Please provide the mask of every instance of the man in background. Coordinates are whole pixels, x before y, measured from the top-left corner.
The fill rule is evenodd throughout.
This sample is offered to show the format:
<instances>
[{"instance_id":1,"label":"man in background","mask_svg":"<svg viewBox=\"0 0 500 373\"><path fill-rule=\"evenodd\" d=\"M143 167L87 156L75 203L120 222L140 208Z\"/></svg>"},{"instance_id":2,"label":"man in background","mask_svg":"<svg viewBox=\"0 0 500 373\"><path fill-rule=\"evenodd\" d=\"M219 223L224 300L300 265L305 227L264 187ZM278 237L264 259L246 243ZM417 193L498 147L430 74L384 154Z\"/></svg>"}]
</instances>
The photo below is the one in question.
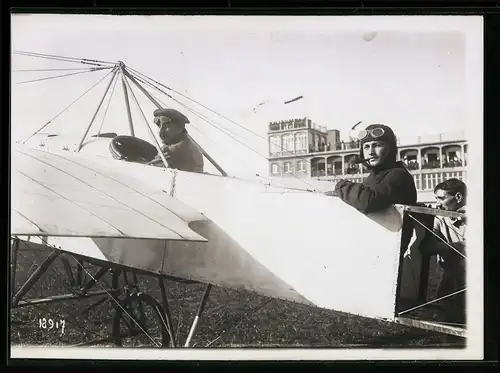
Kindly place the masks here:
<instances>
[{"instance_id":1,"label":"man in background","mask_svg":"<svg viewBox=\"0 0 500 373\"><path fill-rule=\"evenodd\" d=\"M198 147L189 137L185 125L189 123L188 118L178 111L174 109L166 109L162 108L154 111L154 122L158 127L161 140L163 142L162 151L168 164L169 168L178 169L182 171L203 173L203 155ZM160 154L148 164L158 166L163 166Z\"/></svg>"},{"instance_id":2,"label":"man in background","mask_svg":"<svg viewBox=\"0 0 500 373\"><path fill-rule=\"evenodd\" d=\"M443 271L443 275L437 294L438 298L445 297L442 302L445 310L447 321L453 323L462 324L466 324L465 303L465 291L459 292L461 290L465 289L466 284L465 265L465 253L466 241L465 237L466 229L466 218L454 218L442 216L435 216L433 229L435 236L432 240L426 247L428 254L437 254L439 264ZM438 208L443 210L464 213L466 212L466 184L460 180L453 178L445 181L439 184L435 187L434 192ZM450 295L457 292L457 294Z\"/></svg>"}]
</instances>

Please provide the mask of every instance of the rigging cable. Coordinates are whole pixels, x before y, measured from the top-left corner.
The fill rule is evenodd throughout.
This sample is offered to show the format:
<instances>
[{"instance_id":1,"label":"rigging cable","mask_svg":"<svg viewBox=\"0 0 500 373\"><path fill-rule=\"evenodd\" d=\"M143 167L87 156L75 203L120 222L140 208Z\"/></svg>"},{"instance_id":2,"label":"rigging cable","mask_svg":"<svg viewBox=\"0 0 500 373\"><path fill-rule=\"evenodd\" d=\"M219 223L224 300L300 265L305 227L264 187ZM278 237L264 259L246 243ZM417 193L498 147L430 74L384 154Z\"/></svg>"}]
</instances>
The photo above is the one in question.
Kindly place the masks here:
<instances>
[{"instance_id":1,"label":"rigging cable","mask_svg":"<svg viewBox=\"0 0 500 373\"><path fill-rule=\"evenodd\" d=\"M75 75L91 72L99 71L113 68L111 67L101 67L97 68L92 68L88 70L84 71L77 72L59 75L48 77L31 80L23 81L16 83L17 84L22 84L40 81L53 79Z\"/></svg>"},{"instance_id":2,"label":"rigging cable","mask_svg":"<svg viewBox=\"0 0 500 373\"><path fill-rule=\"evenodd\" d=\"M191 98L179 92L172 88L168 87L160 82L157 81L140 72L139 71L129 67L130 70L134 71L139 74L172 92L179 95L196 104L206 109L224 119L234 124L252 134L266 141L267 143L268 139L251 130L229 118L228 118L221 114L211 109L198 101ZM157 89L161 91L165 94L172 97L167 93L158 88Z\"/></svg>"},{"instance_id":3,"label":"rigging cable","mask_svg":"<svg viewBox=\"0 0 500 373\"><path fill-rule=\"evenodd\" d=\"M170 95L161 90L159 91L163 93L169 98L193 113L198 113L194 115L196 115L203 119L205 121L211 121L216 124L220 126L233 135L235 137L231 137L237 141L240 141L236 139L235 139L238 135L228 128L219 123L214 121L208 117L200 113L189 107L185 104L174 98ZM157 89L155 86L137 76L134 76L134 78L156 89ZM165 107L169 106L163 103L164 102L159 101ZM247 145L242 143L242 145L243 145L247 147ZM253 151L255 150L251 149L249 149Z\"/></svg>"},{"instance_id":4,"label":"rigging cable","mask_svg":"<svg viewBox=\"0 0 500 373\"><path fill-rule=\"evenodd\" d=\"M82 58L69 57L56 55L37 53L33 52L19 51L15 51L12 53L25 56L38 58L42 58L67 62L87 64L101 66L104 64L115 65L115 62L112 62L92 59Z\"/></svg>"},{"instance_id":5,"label":"rigging cable","mask_svg":"<svg viewBox=\"0 0 500 373\"><path fill-rule=\"evenodd\" d=\"M13 70L13 72L36 72L55 71L74 71L89 70L94 69L89 67L85 67L83 68L59 68L39 69L29 69Z\"/></svg>"},{"instance_id":6,"label":"rigging cable","mask_svg":"<svg viewBox=\"0 0 500 373\"><path fill-rule=\"evenodd\" d=\"M232 132L219 123L214 121L195 110L189 107L183 103L162 91L165 94L171 99L180 105L184 107L189 111L213 127L217 129L241 144L264 159L268 160L268 158L240 140L233 135L227 133L226 131ZM293 174L289 174L308 186L313 188L313 192L320 192L314 188L314 186L308 183L303 179ZM284 171L284 167L278 165L278 167ZM218 124L225 129L223 129L215 124ZM153 86L147 82L144 83ZM311 192L308 188L306 191ZM134 77L137 79L137 76Z\"/></svg>"},{"instance_id":7,"label":"rigging cable","mask_svg":"<svg viewBox=\"0 0 500 373\"><path fill-rule=\"evenodd\" d=\"M57 60L63 60L69 62L84 63L98 65L101 63L111 63L106 61L86 59L77 59L79 58L61 56L27 52L18 51L13 53L15 53L28 56L42 58ZM195 100L194 100L183 94L172 89L136 70L131 68L132 70L148 79L182 96L189 100L198 104L221 117L235 124L249 132L257 136L263 138L267 143L267 139L266 139L245 127L227 118ZM205 121L232 138L233 140L237 141L254 152L263 157L267 160L268 158L259 153L255 150L237 139L236 137L229 135L223 130L204 119ZM174 100L172 96L150 83L154 87ZM293 174L293 176L310 186L307 182ZM66 74L70 76L74 74ZM145 118L144 113L141 112ZM135 98L138 105L137 99ZM51 77L50 79L56 77Z\"/></svg>"},{"instance_id":8,"label":"rigging cable","mask_svg":"<svg viewBox=\"0 0 500 373\"><path fill-rule=\"evenodd\" d=\"M168 169L168 163L162 151L161 147L150 126L144 113L134 92L127 79L123 79L127 85L129 90L132 95L137 106L142 115L150 134L154 141L161 159L166 169L167 167Z\"/></svg>"},{"instance_id":9,"label":"rigging cable","mask_svg":"<svg viewBox=\"0 0 500 373\"><path fill-rule=\"evenodd\" d=\"M54 120L67 110L75 103L100 83L114 71L109 71L106 75L102 77L99 81L92 86L86 91L76 99L67 106L55 116L46 123L39 129L27 138L20 143L24 143L34 136L42 130L47 126Z\"/></svg>"},{"instance_id":10,"label":"rigging cable","mask_svg":"<svg viewBox=\"0 0 500 373\"><path fill-rule=\"evenodd\" d=\"M118 79L118 75L116 75L115 78L115 80L111 91L107 105L98 131L98 134L102 134L101 133L106 116L112 100L115 89Z\"/></svg>"},{"instance_id":11,"label":"rigging cable","mask_svg":"<svg viewBox=\"0 0 500 373\"><path fill-rule=\"evenodd\" d=\"M180 105L184 107L189 111L207 123L225 134L249 149L264 159L268 160L268 158L260 153L256 150L236 138L236 136L233 136L224 131L224 129L232 133L231 131L219 123L214 121L200 113L174 98L170 95L167 94L167 96ZM299 180L305 184L313 188L313 190L307 189L301 191L315 192L319 192L315 188L304 180L299 177L295 175L291 174L291 175ZM225 129L219 128L216 124L218 124ZM282 170L285 168L278 165ZM147 81L144 83L149 85ZM144 81L139 78L139 80ZM167 105L161 103L165 106ZM137 76L134 77L137 79Z\"/></svg>"},{"instance_id":12,"label":"rigging cable","mask_svg":"<svg viewBox=\"0 0 500 373\"><path fill-rule=\"evenodd\" d=\"M192 128L202 135L208 139L208 141L218 147L222 146L219 144L204 132L197 127L192 124L191 125L190 127ZM150 93L152 97L156 99L159 103L163 105L163 107L169 107L164 102L160 100L157 96ZM248 166L245 161L244 161L239 157L234 154L233 154L242 164L246 164ZM135 78L137 79L137 75Z\"/></svg>"},{"instance_id":13,"label":"rigging cable","mask_svg":"<svg viewBox=\"0 0 500 373\"><path fill-rule=\"evenodd\" d=\"M411 218L418 223L425 229L431 233L437 238L443 242L443 243L454 251L465 259L467 259L467 257L449 243L445 241L442 237L438 235L432 230L427 227L410 213L409 216Z\"/></svg>"},{"instance_id":14,"label":"rigging cable","mask_svg":"<svg viewBox=\"0 0 500 373\"><path fill-rule=\"evenodd\" d=\"M158 347L161 347L139 324L127 311L120 303L99 281L99 280L94 277L74 256L71 257L75 260L76 264L80 266L82 270L86 272L86 273L94 282L96 284L108 295L109 299L113 301L121 310L125 315L129 317L154 344ZM42 236L38 236L46 246L53 248L53 249L58 251L62 250L53 245L48 243L48 241L44 240Z\"/></svg>"},{"instance_id":15,"label":"rigging cable","mask_svg":"<svg viewBox=\"0 0 500 373\"><path fill-rule=\"evenodd\" d=\"M135 79L137 78L137 74L143 76L144 78L156 83L165 88L205 108L215 114L225 119L249 132L254 135L262 139L267 143L268 139L243 126L219 113L211 109L205 105L169 87L142 73L136 69L129 67L128 68L136 73ZM81 59L72 57L68 57L53 55L44 54L29 52L14 52L20 54L32 55L33 57L50 58L64 59L69 60L75 60L71 62L90 61L100 63L110 63L112 62L98 60L88 59ZM148 84L173 99L172 96L162 90L151 83ZM283 151L285 150L283 146L277 144L273 144L276 145ZM307 160L303 160L306 164L312 165L312 162ZM268 159L266 156L266 160Z\"/></svg>"},{"instance_id":16,"label":"rigging cable","mask_svg":"<svg viewBox=\"0 0 500 373\"><path fill-rule=\"evenodd\" d=\"M197 104L228 121L234 124L266 142L267 145L268 139L238 123L211 109L205 105L171 88L166 86L159 82L141 73L135 69L129 67L129 69L133 71L137 74L143 75L144 79L148 79L183 97ZM174 99L171 95L160 88L156 86L151 82L147 82L141 79L142 82L151 86L164 94L168 97L174 100ZM279 147L280 151L288 151L280 144L273 143L273 145ZM306 160L302 160L307 164L312 165L312 161ZM140 79L136 74L135 78ZM217 123L222 126L218 121Z\"/></svg>"},{"instance_id":17,"label":"rigging cable","mask_svg":"<svg viewBox=\"0 0 500 373\"><path fill-rule=\"evenodd\" d=\"M127 71L123 67L122 70L127 77L133 82L146 97L158 107L156 108L161 108L161 106L150 94L137 80L136 78ZM192 141L195 146L198 147L202 154L204 156L212 163L222 176L228 176L227 174L221 167L202 147L188 134L189 140ZM162 153L158 154L163 157ZM157 149L161 152L160 148ZM156 139L155 137L155 141L157 141Z\"/></svg>"}]
</instances>

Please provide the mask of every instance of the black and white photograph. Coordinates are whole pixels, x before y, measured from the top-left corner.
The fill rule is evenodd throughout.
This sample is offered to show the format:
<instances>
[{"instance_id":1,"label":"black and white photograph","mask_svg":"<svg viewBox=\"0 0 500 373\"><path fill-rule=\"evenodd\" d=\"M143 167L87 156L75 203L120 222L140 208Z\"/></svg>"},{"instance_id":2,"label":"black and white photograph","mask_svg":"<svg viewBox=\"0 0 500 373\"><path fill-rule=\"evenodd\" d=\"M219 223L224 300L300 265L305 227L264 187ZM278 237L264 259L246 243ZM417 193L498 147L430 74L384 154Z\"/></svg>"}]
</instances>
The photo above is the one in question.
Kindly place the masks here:
<instances>
[{"instance_id":1,"label":"black and white photograph","mask_svg":"<svg viewBox=\"0 0 500 373\"><path fill-rule=\"evenodd\" d=\"M481 16L237 16L46 14L11 13L10 312L9 329L11 358L44 358L164 360L367 360L458 360L483 358L483 24Z\"/></svg>"}]
</instances>

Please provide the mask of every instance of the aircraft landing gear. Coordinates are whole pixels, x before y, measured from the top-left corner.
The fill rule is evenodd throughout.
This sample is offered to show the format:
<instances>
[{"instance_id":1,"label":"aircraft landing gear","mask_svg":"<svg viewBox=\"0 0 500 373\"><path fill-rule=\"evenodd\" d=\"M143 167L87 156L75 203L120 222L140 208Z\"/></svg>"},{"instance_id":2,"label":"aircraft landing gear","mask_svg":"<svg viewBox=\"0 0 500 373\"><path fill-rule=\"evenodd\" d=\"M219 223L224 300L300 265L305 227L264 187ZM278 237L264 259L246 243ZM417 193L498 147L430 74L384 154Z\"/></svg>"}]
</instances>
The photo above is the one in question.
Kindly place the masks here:
<instances>
[{"instance_id":1,"label":"aircraft landing gear","mask_svg":"<svg viewBox=\"0 0 500 373\"><path fill-rule=\"evenodd\" d=\"M113 320L112 334L115 345L120 346L130 346L130 343L138 344L142 347L158 347L162 348L173 347L171 348L179 347L176 343L177 337L173 327L172 318L164 282L163 278L157 278L161 292L162 304L154 298L140 291L131 293L128 289L128 282L126 273L124 273L124 277L127 284L126 289L126 295L122 301L115 302L115 314ZM187 338L183 347L189 347L208 299L212 285L207 285L204 293L201 299ZM134 287L138 288L137 279L134 277Z\"/></svg>"},{"instance_id":2,"label":"aircraft landing gear","mask_svg":"<svg viewBox=\"0 0 500 373\"><path fill-rule=\"evenodd\" d=\"M113 320L113 326L112 331L114 344L121 347L134 347L138 346L145 347L170 347L172 340L170 337L169 332L165 318L165 311L160 303L150 296L143 293L133 293L128 295L122 300L115 305L115 314Z\"/></svg>"}]
</instances>

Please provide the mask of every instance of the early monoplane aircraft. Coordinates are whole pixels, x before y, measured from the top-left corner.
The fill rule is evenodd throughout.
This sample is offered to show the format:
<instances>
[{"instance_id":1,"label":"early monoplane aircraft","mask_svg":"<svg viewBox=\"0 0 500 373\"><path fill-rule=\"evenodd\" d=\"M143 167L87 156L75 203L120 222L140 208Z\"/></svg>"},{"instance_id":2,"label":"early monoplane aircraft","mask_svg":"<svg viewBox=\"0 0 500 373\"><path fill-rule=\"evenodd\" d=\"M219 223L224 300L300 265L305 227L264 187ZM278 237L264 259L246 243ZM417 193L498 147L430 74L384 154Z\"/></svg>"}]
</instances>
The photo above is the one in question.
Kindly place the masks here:
<instances>
[{"instance_id":1,"label":"early monoplane aircraft","mask_svg":"<svg viewBox=\"0 0 500 373\"><path fill-rule=\"evenodd\" d=\"M212 286L246 290L265 296L431 330L466 337L465 327L413 318L410 312L436 301L427 301L425 293L429 258L424 259L415 248L409 258L403 258L400 246L402 226L412 219L417 221L412 247L417 248L430 227L417 219L418 214L462 216L460 214L413 206L394 206L384 211L365 215L341 201L324 195L333 186L332 182L288 177L232 177L202 148L202 154L220 173L192 173L170 168L164 158L164 168L147 165L162 150L145 114L142 119L151 137L148 142L135 136L129 101L130 96L137 102L132 85L157 107L166 107L147 90L153 89L171 98L168 87L121 62L109 63L104 61L18 52L26 56L49 58L90 65L93 71L105 71L110 78L105 92L96 112L100 110L110 87L120 79L123 85L129 122L128 132L90 134L95 114L76 147L60 144L58 135L41 133L48 123L25 141L13 145L11 169L12 308L106 294L115 307L112 338L119 346L124 334L122 319L127 318L129 331L149 336L144 315L135 311L149 305L162 326L159 340L150 339L158 346L177 346L163 280L207 284L185 346L189 346ZM29 291L57 257L74 258L79 274L86 271L89 281L81 282L77 292L40 299L25 299ZM50 248L51 252L19 289L15 287L17 254L24 248ZM142 292L128 292L120 298L120 276L124 274L144 273L157 278L163 299L157 300ZM110 289L99 286L99 278L111 271L113 279ZM92 274L81 264L85 261L96 265L101 269ZM400 302L403 298L411 301L411 306L403 309ZM64 258L68 276L73 276L68 260ZM354 271L347 263L355 263L358 270ZM357 281L361 272L367 281ZM307 218L321 215L321 220ZM316 234L310 235L313 226Z\"/></svg>"}]
</instances>

